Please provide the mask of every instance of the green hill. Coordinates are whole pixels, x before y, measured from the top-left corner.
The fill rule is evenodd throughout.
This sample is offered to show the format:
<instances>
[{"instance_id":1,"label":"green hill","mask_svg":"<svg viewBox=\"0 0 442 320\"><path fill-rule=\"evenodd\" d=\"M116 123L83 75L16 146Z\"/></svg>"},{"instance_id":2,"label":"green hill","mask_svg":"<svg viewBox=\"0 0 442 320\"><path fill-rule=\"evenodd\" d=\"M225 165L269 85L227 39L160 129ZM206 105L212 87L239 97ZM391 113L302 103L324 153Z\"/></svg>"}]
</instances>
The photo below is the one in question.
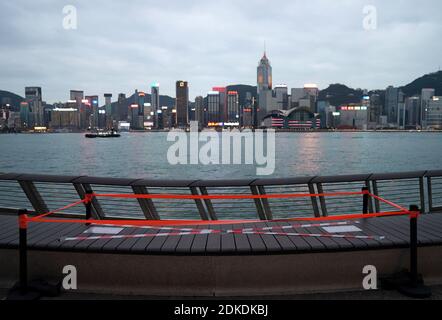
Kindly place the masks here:
<instances>
[{"instance_id":1,"label":"green hill","mask_svg":"<svg viewBox=\"0 0 442 320\"><path fill-rule=\"evenodd\" d=\"M324 101L328 101L331 105L338 106L345 104L354 103L358 103L361 101L363 94L363 90L356 90L348 87L342 84L332 84L327 88L320 91L318 99Z\"/></svg>"},{"instance_id":2,"label":"green hill","mask_svg":"<svg viewBox=\"0 0 442 320\"><path fill-rule=\"evenodd\" d=\"M404 92L406 96L412 96L421 93L422 88L435 88L435 95L442 96L442 70L437 72L431 73L423 76L406 85L400 88Z\"/></svg>"}]
</instances>

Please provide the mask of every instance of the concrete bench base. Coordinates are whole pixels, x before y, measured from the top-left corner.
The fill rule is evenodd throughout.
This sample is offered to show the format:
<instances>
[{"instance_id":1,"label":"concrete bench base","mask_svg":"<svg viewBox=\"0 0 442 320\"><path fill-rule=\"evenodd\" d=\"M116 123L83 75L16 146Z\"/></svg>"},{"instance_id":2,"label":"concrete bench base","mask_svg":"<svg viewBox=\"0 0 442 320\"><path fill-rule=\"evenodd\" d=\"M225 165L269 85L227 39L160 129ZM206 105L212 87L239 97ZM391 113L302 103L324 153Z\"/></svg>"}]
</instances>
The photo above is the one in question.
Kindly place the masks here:
<instances>
[{"instance_id":1,"label":"concrete bench base","mask_svg":"<svg viewBox=\"0 0 442 320\"><path fill-rule=\"evenodd\" d=\"M393 273L408 267L409 249L387 249L343 252L264 255L201 256L143 255L42 251L29 251L29 278L42 278L46 280L61 279L63 266L72 265L77 268L78 292L91 293L162 296L196 296L200 297L219 296L247 296L288 295L292 294L362 290L362 282L364 275L361 271L365 265L375 265L379 275ZM426 283L431 285L442 284L442 246L419 248L419 272L423 274ZM18 251L13 249L0 249L0 287L9 288L18 278Z\"/></svg>"}]
</instances>

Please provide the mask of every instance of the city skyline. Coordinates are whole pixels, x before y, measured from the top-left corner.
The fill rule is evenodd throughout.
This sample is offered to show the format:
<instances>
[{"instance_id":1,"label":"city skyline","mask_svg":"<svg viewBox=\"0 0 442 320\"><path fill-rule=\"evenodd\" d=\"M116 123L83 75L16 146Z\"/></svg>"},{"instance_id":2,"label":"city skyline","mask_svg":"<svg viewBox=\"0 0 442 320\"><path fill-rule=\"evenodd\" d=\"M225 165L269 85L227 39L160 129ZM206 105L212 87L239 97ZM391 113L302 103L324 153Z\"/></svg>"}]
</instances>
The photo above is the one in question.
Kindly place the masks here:
<instances>
[{"instance_id":1,"label":"city skyline","mask_svg":"<svg viewBox=\"0 0 442 320\"><path fill-rule=\"evenodd\" d=\"M49 102L66 100L68 90L77 89L101 96L105 93L112 93L115 98L120 92L129 93L136 89L148 91L150 82L160 82L162 94L174 97L176 79L184 79L189 82L189 98L193 101L196 96L207 93L214 86L225 86L229 84L255 84L255 69L266 41L267 53L271 58L275 84L283 83L291 87L300 87L305 83L317 83L321 89L332 83L342 83L355 88L382 89L390 85L399 86L422 74L437 70L441 64L438 54L441 44L435 40L442 29L435 10L426 10L425 6L417 8L411 3L400 1L394 4L375 1L371 3L377 10L377 29L368 31L363 28L363 9L367 4L362 1L345 2L339 6L321 1L314 1L309 4L254 1L241 4L225 1L215 5L200 1L182 2L170 1L166 4L138 4L128 7L123 4L85 3L71 2L77 8L78 25L76 30L63 30L63 5L49 0L41 4L18 2L2 3L1 18L2 47L0 63L3 74L0 84L1 89L23 94L23 86L39 86L45 88L43 99ZM442 4L431 0L431 8L436 9ZM131 19L118 18L122 11ZM5 17L14 15L14 22Z\"/></svg>"}]
</instances>

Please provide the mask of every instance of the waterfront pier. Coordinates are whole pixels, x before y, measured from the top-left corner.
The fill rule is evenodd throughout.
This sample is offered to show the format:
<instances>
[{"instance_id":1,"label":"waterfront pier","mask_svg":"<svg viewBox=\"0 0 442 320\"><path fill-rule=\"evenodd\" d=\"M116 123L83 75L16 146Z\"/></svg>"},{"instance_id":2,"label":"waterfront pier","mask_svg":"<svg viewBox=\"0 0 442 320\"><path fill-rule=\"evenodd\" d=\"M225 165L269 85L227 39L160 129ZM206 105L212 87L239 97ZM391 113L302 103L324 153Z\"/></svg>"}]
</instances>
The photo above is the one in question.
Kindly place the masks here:
<instances>
[{"instance_id":1,"label":"waterfront pier","mask_svg":"<svg viewBox=\"0 0 442 320\"><path fill-rule=\"evenodd\" d=\"M0 267L0 286L10 288L19 278L19 236L17 209L27 209L27 270L29 279L58 279L65 265L77 266L80 292L169 296L256 296L352 290L362 290L363 268L367 265L376 266L379 275L390 275L413 268L413 259L426 284L442 284L442 217L441 212L442 170L400 173L323 177L306 177L278 179L170 181L34 175L8 173L0 175L0 255L3 262ZM415 240L411 221L417 219Z\"/></svg>"}]
</instances>

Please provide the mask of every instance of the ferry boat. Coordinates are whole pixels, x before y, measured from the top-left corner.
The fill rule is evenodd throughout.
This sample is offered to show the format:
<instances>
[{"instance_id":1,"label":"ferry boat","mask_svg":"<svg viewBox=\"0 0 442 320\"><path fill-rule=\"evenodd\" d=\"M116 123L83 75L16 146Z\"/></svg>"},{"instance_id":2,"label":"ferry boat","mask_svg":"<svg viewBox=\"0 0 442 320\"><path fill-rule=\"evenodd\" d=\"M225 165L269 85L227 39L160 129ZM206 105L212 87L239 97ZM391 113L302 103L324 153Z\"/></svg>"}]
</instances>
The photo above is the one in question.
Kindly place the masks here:
<instances>
[{"instance_id":1,"label":"ferry boat","mask_svg":"<svg viewBox=\"0 0 442 320\"><path fill-rule=\"evenodd\" d=\"M85 137L88 138L115 138L120 137L120 134L117 132L113 130L109 131L99 131L88 133L85 134Z\"/></svg>"}]
</instances>

